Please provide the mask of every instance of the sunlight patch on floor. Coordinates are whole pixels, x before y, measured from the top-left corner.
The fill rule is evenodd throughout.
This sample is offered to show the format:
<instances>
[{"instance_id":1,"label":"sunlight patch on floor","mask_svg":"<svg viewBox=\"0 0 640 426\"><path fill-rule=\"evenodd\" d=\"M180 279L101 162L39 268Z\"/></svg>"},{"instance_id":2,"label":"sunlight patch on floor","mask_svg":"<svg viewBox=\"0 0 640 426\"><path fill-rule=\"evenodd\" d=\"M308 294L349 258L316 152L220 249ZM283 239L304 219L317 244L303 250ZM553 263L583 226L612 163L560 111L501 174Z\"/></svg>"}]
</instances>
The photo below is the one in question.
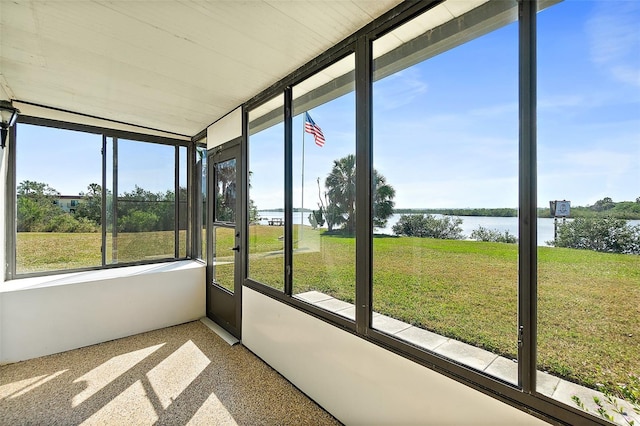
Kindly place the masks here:
<instances>
[{"instance_id":1,"label":"sunlight patch on floor","mask_svg":"<svg viewBox=\"0 0 640 426\"><path fill-rule=\"evenodd\" d=\"M164 409L168 408L171 403L194 381L211 362L203 352L190 340L189 340L150 371L146 374L150 383ZM185 358L189 360L189 364L184 362Z\"/></svg>"},{"instance_id":2,"label":"sunlight patch on floor","mask_svg":"<svg viewBox=\"0 0 640 426\"><path fill-rule=\"evenodd\" d=\"M72 399L72 407L76 407L85 401L122 375L137 364L163 346L165 343L115 356L77 379L72 383L84 383L87 387Z\"/></svg>"},{"instance_id":3,"label":"sunlight patch on floor","mask_svg":"<svg viewBox=\"0 0 640 426\"><path fill-rule=\"evenodd\" d=\"M42 375L26 379L0 386L0 400L8 398L11 399L19 397L36 388L42 385L64 373L69 370L65 369L49 375Z\"/></svg>"},{"instance_id":4,"label":"sunlight patch on floor","mask_svg":"<svg viewBox=\"0 0 640 426\"><path fill-rule=\"evenodd\" d=\"M237 423L227 409L215 394L212 393L189 421L186 425L194 426L199 425L222 424L232 426L237 426Z\"/></svg>"},{"instance_id":5,"label":"sunlight patch on floor","mask_svg":"<svg viewBox=\"0 0 640 426\"><path fill-rule=\"evenodd\" d=\"M85 426L94 425L120 424L139 425L150 425L155 423L159 418L152 401L148 397L146 390L141 380L138 380L123 392L108 403L81 424ZM131 403L135 400L135 404Z\"/></svg>"}]
</instances>

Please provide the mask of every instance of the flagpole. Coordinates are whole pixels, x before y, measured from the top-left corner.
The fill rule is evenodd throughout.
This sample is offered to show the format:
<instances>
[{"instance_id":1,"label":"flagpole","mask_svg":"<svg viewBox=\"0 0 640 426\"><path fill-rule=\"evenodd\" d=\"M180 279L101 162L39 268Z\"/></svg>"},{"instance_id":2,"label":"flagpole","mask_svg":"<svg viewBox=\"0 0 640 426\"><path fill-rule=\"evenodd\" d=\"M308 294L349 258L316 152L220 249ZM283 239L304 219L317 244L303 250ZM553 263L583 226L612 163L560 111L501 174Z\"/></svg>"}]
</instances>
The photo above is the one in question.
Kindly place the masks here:
<instances>
[{"instance_id":1,"label":"flagpole","mask_svg":"<svg viewBox=\"0 0 640 426\"><path fill-rule=\"evenodd\" d=\"M301 183L301 187L302 191L301 196L301 222L299 231L298 242L298 247L300 247L300 242L302 237L304 217L304 177L305 155L305 127L306 115L303 115L302 124L302 162Z\"/></svg>"}]
</instances>

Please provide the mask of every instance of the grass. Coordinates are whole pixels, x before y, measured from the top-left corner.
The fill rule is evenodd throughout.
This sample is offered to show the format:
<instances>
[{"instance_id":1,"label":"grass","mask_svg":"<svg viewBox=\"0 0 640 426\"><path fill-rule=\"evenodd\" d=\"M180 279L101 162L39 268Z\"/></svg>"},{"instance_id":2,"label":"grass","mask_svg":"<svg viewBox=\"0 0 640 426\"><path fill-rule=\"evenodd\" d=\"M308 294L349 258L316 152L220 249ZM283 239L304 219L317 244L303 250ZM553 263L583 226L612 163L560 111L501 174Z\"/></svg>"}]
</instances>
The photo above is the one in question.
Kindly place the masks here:
<instances>
[{"instance_id":1,"label":"grass","mask_svg":"<svg viewBox=\"0 0 640 426\"><path fill-rule=\"evenodd\" d=\"M284 227L271 226L251 225L249 228L249 248L248 277L254 280L265 284L282 291L284 290Z\"/></svg>"},{"instance_id":2,"label":"grass","mask_svg":"<svg viewBox=\"0 0 640 426\"><path fill-rule=\"evenodd\" d=\"M373 277L373 310L434 332L460 340L510 358L517 358L517 334L518 252L515 244L411 238L374 238ZM592 387L597 383L611 384L624 383L630 373L639 373L640 366L640 256L610 254L559 248L539 247L538 255L538 368L569 380ZM317 290L351 303L355 300L355 239L325 234L305 228L304 235L295 246L293 262L293 294ZM263 264L271 268L263 271L259 280L282 290L284 262L280 256L274 268L273 258L261 258L259 249L266 239L274 245L283 229L256 225L253 230L253 247L250 267L258 271Z\"/></svg>"},{"instance_id":3,"label":"grass","mask_svg":"<svg viewBox=\"0 0 640 426\"><path fill-rule=\"evenodd\" d=\"M97 233L43 233L21 232L17 234L16 247L16 273L26 273L53 270L61 270L97 266L101 266L101 235Z\"/></svg>"},{"instance_id":4,"label":"grass","mask_svg":"<svg viewBox=\"0 0 640 426\"><path fill-rule=\"evenodd\" d=\"M509 244L402 237L398 238L374 238L373 277L373 307L375 311L511 358L517 355L517 245ZM640 373L640 256L609 254L570 249L539 247L538 255L538 368L569 380L592 387L597 383L613 385L626 382L629 374ZM316 289L352 304L355 299L355 239L323 234L305 227L301 235L294 229L293 282L294 294ZM100 265L100 234L44 234L18 233L18 264L23 272ZM284 286L283 227L252 225L249 231L249 277L282 291ZM119 240L119 258L148 256L173 250L172 235L136 235ZM228 248L233 247L233 234L220 234L217 247ZM230 269L219 268L220 279L230 274Z\"/></svg>"},{"instance_id":5,"label":"grass","mask_svg":"<svg viewBox=\"0 0 640 426\"><path fill-rule=\"evenodd\" d=\"M507 357L516 358L517 350L517 253L515 245L417 238L384 238L374 240L373 297L375 310L428 330L469 343Z\"/></svg>"},{"instance_id":6,"label":"grass","mask_svg":"<svg viewBox=\"0 0 640 426\"><path fill-rule=\"evenodd\" d=\"M18 274L46 271L72 269L101 266L101 233L43 233L21 232L16 235L16 268ZM174 231L159 231L157 232L129 233L119 233L117 240L117 263L122 263L174 257ZM114 256L112 240L110 234L107 238L107 263L113 263ZM184 230L179 233L181 253L184 253L186 234Z\"/></svg>"}]
</instances>

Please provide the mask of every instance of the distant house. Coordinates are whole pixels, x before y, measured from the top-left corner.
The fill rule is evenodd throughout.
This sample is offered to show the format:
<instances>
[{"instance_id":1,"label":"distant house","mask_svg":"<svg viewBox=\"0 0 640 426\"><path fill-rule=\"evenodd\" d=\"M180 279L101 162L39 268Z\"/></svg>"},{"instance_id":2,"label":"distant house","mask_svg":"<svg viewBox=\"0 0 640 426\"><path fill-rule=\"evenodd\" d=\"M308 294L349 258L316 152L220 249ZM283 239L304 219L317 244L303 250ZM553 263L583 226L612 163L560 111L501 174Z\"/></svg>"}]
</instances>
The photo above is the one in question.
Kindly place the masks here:
<instances>
[{"instance_id":1,"label":"distant house","mask_svg":"<svg viewBox=\"0 0 640 426\"><path fill-rule=\"evenodd\" d=\"M60 195L54 202L54 204L59 206L64 212L73 214L76 212L77 206L81 203L82 197L78 195Z\"/></svg>"}]
</instances>

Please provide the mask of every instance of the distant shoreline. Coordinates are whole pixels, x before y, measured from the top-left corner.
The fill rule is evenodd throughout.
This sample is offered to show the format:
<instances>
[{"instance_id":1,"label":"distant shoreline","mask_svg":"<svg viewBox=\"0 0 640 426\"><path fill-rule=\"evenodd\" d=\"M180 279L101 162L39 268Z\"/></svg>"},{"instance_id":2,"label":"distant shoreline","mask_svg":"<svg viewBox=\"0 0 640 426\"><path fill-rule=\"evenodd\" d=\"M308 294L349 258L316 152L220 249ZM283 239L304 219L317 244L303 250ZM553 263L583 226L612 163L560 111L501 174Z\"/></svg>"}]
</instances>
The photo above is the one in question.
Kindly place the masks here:
<instances>
[{"instance_id":1,"label":"distant shoreline","mask_svg":"<svg viewBox=\"0 0 640 426\"><path fill-rule=\"evenodd\" d=\"M395 208L393 214L439 214L453 216L505 217L517 217L518 210L514 208L440 208L433 209L423 208ZM576 206L571 208L570 218L583 217L610 217L618 219L631 220L640 220L640 204L630 202L618 203L620 205L629 205L638 204L638 209L619 209L615 207L607 210L599 211L595 211L589 207ZM537 208L537 217L542 218L548 218L552 217L549 208ZM261 209L257 212L284 212L283 208L277 209ZM293 211L299 213L302 209L294 207ZM311 213L312 209L304 208L302 211Z\"/></svg>"}]
</instances>

